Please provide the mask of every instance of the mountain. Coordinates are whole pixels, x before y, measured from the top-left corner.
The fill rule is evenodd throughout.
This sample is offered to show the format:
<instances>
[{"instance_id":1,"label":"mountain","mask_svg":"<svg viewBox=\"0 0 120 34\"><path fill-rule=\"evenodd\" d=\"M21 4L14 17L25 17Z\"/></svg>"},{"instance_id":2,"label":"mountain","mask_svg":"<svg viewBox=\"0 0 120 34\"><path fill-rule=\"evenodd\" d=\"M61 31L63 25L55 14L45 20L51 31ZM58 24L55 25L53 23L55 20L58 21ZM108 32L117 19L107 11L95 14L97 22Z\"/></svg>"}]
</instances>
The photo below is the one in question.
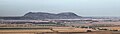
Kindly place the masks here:
<instances>
[{"instance_id":1,"label":"mountain","mask_svg":"<svg viewBox=\"0 0 120 34\"><path fill-rule=\"evenodd\" d=\"M0 19L9 20L33 20L46 19L78 19L82 17L77 15L76 14L71 12L67 12L55 14L51 13L39 12L30 12L26 13L24 16L14 17L0 17Z\"/></svg>"},{"instance_id":2,"label":"mountain","mask_svg":"<svg viewBox=\"0 0 120 34\"><path fill-rule=\"evenodd\" d=\"M55 14L51 13L39 12L30 12L26 14L22 17L28 18L37 19L72 19L81 18L81 16L76 15L76 14L71 12L67 12Z\"/></svg>"}]
</instances>

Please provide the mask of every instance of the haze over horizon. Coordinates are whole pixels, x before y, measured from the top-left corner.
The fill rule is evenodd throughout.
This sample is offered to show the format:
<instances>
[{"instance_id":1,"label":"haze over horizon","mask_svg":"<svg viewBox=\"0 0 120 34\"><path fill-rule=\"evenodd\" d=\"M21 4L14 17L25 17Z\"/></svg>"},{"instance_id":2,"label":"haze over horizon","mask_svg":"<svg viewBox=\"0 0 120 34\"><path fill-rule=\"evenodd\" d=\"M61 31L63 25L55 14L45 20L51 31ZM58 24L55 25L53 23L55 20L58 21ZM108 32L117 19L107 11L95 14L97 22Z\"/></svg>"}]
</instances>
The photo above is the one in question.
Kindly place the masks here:
<instances>
[{"instance_id":1,"label":"haze over horizon","mask_svg":"<svg viewBox=\"0 0 120 34\"><path fill-rule=\"evenodd\" d=\"M68 12L72 12L80 16L115 16L120 17L120 0L0 0L0 16L21 16L29 12L42 12L55 13Z\"/></svg>"}]
</instances>

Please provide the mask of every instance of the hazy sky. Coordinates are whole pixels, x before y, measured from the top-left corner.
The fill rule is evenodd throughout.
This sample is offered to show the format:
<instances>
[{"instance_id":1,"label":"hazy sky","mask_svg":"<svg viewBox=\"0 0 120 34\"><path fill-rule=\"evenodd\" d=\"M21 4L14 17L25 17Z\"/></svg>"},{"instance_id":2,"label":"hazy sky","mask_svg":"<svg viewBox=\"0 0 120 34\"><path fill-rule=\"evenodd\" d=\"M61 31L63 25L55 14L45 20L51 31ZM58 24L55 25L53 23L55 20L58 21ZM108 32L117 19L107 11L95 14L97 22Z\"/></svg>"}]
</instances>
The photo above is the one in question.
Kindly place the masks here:
<instances>
[{"instance_id":1,"label":"hazy sky","mask_svg":"<svg viewBox=\"0 0 120 34\"><path fill-rule=\"evenodd\" d=\"M33 11L38 12L46 12L53 13L68 12L73 12L81 16L120 16L120 0L0 0L0 16L21 16L25 14L26 13L31 12L29 11L35 12Z\"/></svg>"}]
</instances>

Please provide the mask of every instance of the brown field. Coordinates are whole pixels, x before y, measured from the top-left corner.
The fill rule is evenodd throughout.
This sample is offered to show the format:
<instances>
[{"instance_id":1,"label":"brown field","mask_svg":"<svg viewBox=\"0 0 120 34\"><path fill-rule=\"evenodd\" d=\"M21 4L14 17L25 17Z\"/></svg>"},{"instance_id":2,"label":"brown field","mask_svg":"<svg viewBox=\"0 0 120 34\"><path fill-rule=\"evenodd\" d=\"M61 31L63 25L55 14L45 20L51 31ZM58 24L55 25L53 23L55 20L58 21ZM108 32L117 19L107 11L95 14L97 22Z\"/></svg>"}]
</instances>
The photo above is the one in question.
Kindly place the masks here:
<instances>
[{"instance_id":1,"label":"brown field","mask_svg":"<svg viewBox=\"0 0 120 34\"><path fill-rule=\"evenodd\" d=\"M96 32L92 32L80 33L66 33L68 32L60 33L0 33L1 34L120 34L120 32L116 32L106 31L94 31Z\"/></svg>"},{"instance_id":2,"label":"brown field","mask_svg":"<svg viewBox=\"0 0 120 34\"><path fill-rule=\"evenodd\" d=\"M60 29L54 28L56 29L39 29L33 30L35 29L31 30L0 30L0 33L10 33L8 32L13 33L30 33L43 32L86 32L87 29L77 28L70 29L66 28L67 29L62 28L64 29Z\"/></svg>"},{"instance_id":3,"label":"brown field","mask_svg":"<svg viewBox=\"0 0 120 34\"><path fill-rule=\"evenodd\" d=\"M0 30L0 33L30 33L41 32L54 32L48 29L44 29L46 30Z\"/></svg>"},{"instance_id":4,"label":"brown field","mask_svg":"<svg viewBox=\"0 0 120 34\"><path fill-rule=\"evenodd\" d=\"M78 28L74 28L72 29L53 29L54 31L59 32L87 32L87 29Z\"/></svg>"},{"instance_id":5,"label":"brown field","mask_svg":"<svg viewBox=\"0 0 120 34\"><path fill-rule=\"evenodd\" d=\"M36 34L34 33L0 33L1 34Z\"/></svg>"},{"instance_id":6,"label":"brown field","mask_svg":"<svg viewBox=\"0 0 120 34\"><path fill-rule=\"evenodd\" d=\"M88 32L86 31L91 29L78 28L68 27L53 27L49 29L37 29L23 30L0 30L0 34L120 34L120 31L115 32L113 31L98 31ZM101 28L109 28L112 29L110 28L115 29L120 29L120 27L98 27Z\"/></svg>"}]
</instances>

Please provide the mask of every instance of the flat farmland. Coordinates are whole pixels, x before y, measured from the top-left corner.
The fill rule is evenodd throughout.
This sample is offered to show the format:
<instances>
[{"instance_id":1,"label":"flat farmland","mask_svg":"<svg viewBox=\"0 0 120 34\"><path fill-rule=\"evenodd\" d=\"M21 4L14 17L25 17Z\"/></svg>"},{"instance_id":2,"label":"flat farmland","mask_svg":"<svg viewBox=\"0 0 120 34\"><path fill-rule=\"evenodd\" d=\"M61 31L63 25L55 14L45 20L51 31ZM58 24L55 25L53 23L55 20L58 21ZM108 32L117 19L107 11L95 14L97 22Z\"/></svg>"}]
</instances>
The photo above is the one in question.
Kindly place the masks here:
<instances>
[{"instance_id":1,"label":"flat farmland","mask_svg":"<svg viewBox=\"0 0 120 34\"><path fill-rule=\"evenodd\" d=\"M0 33L1 34L36 34L34 33Z\"/></svg>"},{"instance_id":2,"label":"flat farmland","mask_svg":"<svg viewBox=\"0 0 120 34\"><path fill-rule=\"evenodd\" d=\"M120 34L120 32L116 32L106 31L94 31L96 32L92 32L80 33L70 33L66 32L62 33L0 33L1 34Z\"/></svg>"},{"instance_id":3,"label":"flat farmland","mask_svg":"<svg viewBox=\"0 0 120 34\"><path fill-rule=\"evenodd\" d=\"M54 32L52 31L48 29L49 30L45 29L47 30L0 30L0 33L32 33L43 32Z\"/></svg>"}]
</instances>

